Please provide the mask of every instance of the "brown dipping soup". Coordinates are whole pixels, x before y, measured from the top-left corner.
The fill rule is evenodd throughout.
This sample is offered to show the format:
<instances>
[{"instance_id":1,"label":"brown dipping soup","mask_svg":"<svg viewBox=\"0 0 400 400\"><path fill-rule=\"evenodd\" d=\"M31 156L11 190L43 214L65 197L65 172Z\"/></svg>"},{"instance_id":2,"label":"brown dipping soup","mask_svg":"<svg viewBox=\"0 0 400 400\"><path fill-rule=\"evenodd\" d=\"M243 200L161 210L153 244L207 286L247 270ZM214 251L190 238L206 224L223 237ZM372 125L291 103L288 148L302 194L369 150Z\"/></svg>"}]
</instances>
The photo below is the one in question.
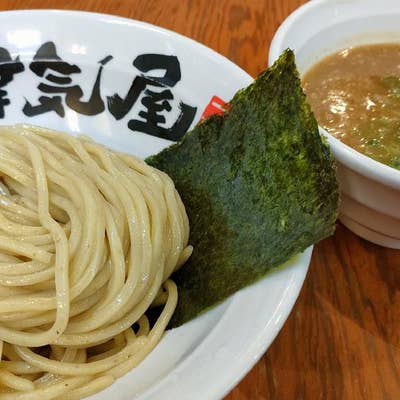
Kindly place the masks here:
<instances>
[{"instance_id":1,"label":"brown dipping soup","mask_svg":"<svg viewBox=\"0 0 400 400\"><path fill-rule=\"evenodd\" d=\"M302 79L305 92L320 126L324 128L331 134L356 150L378 161L400 170L400 44L380 44L376 45L365 45L346 49L323 59L306 72Z\"/></svg>"}]
</instances>

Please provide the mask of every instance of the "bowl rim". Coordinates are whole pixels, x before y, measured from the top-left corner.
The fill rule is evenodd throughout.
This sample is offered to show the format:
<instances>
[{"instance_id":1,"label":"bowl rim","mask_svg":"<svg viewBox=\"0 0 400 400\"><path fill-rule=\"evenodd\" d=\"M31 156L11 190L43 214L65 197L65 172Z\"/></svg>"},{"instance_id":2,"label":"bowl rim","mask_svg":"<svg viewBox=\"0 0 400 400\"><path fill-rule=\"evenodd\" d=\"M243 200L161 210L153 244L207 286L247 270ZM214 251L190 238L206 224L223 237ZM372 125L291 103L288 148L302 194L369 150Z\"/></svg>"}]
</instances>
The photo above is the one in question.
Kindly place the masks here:
<instances>
[{"instance_id":1,"label":"bowl rim","mask_svg":"<svg viewBox=\"0 0 400 400\"><path fill-rule=\"evenodd\" d=\"M400 171L373 159L355 150L334 137L319 125L319 131L328 141L332 151L338 161L349 168L364 176L396 189L400 189ZM298 23L305 17L311 14L318 13L320 9L329 7L337 9L339 7L352 5L356 6L359 2L352 0L343 0L339 2L333 2L330 0L315 0L304 4L292 12L282 23L277 30L271 42L268 60L270 66L287 47L284 43L294 24ZM383 0L383 3L389 3L397 7L400 14L400 4L391 0ZM385 15L385 8L381 7L380 16ZM367 1L363 0L363 5L369 5ZM336 23L332 17L332 26ZM328 20L326 27L331 24Z\"/></svg>"}]
</instances>

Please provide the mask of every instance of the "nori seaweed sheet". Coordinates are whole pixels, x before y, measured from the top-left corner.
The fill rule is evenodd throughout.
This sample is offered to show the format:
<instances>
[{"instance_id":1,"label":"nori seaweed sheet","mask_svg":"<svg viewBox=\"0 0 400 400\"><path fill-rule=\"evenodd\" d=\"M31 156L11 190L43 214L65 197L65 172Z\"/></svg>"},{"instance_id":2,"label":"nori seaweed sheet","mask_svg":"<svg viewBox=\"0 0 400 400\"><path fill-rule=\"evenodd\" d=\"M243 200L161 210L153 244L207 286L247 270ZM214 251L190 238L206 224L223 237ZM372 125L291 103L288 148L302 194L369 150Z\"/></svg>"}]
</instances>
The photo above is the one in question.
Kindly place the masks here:
<instances>
[{"instance_id":1,"label":"nori seaweed sheet","mask_svg":"<svg viewBox=\"0 0 400 400\"><path fill-rule=\"evenodd\" d=\"M179 303L169 327L176 327L200 314L242 288L264 277L269 270L279 266L293 256L334 232L338 209L338 189L334 161L328 146L319 135L317 123L302 90L292 50L286 50L273 66L261 73L251 85L237 93L230 103L230 109L221 116L211 116L185 135L182 141L147 159L149 164L168 173L173 179L185 205L191 228L190 243L195 247L191 258L173 277L179 288Z\"/></svg>"}]
</instances>

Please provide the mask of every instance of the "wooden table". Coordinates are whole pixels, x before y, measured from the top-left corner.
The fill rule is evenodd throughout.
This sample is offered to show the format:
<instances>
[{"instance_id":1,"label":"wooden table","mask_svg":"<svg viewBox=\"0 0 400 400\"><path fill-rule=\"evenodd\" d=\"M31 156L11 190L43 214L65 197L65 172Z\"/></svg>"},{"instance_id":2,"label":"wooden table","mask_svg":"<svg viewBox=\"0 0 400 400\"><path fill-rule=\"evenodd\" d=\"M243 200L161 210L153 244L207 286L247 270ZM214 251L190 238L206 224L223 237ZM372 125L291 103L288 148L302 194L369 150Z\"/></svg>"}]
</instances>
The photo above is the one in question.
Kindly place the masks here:
<instances>
[{"instance_id":1,"label":"wooden table","mask_svg":"<svg viewBox=\"0 0 400 400\"><path fill-rule=\"evenodd\" d=\"M325 399L351 400L366 399L371 400L400 399L400 252L384 248L365 242L338 223L336 234L318 244L315 248L308 276L295 307L279 335L268 351L237 387L224 400L298 399L304 400ZM302 4L305 0L56 0L1 0L0 9L43 8L78 9L115 14L149 22L181 33L197 40L226 56L253 76L257 75L266 65L270 41L279 25L293 10Z\"/></svg>"}]
</instances>

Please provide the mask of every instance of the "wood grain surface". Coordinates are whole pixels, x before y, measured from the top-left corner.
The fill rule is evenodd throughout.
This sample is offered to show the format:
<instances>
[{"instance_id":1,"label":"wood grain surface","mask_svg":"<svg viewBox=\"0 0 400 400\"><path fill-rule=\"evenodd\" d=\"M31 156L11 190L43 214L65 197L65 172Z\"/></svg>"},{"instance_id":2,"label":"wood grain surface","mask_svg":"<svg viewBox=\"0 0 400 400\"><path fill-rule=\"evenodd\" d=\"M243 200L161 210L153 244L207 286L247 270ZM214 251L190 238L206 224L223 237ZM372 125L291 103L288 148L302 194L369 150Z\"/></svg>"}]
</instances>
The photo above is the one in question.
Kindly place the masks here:
<instances>
[{"instance_id":1,"label":"wood grain surface","mask_svg":"<svg viewBox=\"0 0 400 400\"><path fill-rule=\"evenodd\" d=\"M400 399L400 251L385 249L362 240L339 224L335 235L318 244L315 248L309 272L299 298L289 318L273 344L246 377L226 396L225 400L250 400L279 399L314 400L318 399L357 400L393 400ZM226 56L253 76L259 73L266 65L270 42L276 29L288 15L305 1L297 0L62 0L0 0L0 9L55 8L75 9L115 14L149 22L181 33L197 40Z\"/></svg>"}]
</instances>

